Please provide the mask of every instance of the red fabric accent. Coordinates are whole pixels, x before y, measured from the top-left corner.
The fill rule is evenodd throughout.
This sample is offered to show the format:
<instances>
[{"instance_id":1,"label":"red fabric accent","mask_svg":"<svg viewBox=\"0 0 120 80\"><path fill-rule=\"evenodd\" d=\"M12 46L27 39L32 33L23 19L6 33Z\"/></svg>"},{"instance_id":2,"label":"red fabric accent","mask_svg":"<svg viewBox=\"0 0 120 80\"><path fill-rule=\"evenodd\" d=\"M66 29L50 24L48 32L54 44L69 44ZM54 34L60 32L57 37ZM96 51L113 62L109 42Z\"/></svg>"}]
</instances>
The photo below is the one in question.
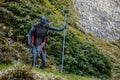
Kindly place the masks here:
<instances>
[{"instance_id":1,"label":"red fabric accent","mask_svg":"<svg viewBox=\"0 0 120 80\"><path fill-rule=\"evenodd\" d=\"M34 44L34 34L32 34L32 44Z\"/></svg>"},{"instance_id":2,"label":"red fabric accent","mask_svg":"<svg viewBox=\"0 0 120 80\"><path fill-rule=\"evenodd\" d=\"M45 36L43 41L46 43L47 37L48 36Z\"/></svg>"}]
</instances>

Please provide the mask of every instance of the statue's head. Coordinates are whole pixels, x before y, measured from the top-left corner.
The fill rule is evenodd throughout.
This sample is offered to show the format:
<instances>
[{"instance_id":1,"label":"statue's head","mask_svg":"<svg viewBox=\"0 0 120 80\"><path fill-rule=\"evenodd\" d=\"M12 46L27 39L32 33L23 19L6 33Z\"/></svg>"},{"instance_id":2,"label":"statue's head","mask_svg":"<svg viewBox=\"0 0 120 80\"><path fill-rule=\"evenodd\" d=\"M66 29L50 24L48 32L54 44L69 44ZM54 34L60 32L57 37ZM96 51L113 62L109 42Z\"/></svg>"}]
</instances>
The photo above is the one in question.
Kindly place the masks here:
<instances>
[{"instance_id":1,"label":"statue's head","mask_svg":"<svg viewBox=\"0 0 120 80\"><path fill-rule=\"evenodd\" d=\"M49 20L44 16L42 16L41 15L40 20L42 23L45 23Z\"/></svg>"}]
</instances>

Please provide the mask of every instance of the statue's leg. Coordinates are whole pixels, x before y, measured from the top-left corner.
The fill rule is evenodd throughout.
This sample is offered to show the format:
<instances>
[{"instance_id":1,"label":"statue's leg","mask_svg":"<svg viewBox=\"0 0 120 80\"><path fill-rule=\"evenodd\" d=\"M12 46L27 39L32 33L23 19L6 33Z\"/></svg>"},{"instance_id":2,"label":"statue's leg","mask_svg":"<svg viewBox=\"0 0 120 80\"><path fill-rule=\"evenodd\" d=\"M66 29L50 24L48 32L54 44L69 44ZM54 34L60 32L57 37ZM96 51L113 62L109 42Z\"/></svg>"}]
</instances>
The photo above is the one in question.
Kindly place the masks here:
<instances>
[{"instance_id":1,"label":"statue's leg","mask_svg":"<svg viewBox=\"0 0 120 80\"><path fill-rule=\"evenodd\" d=\"M42 51L41 49L40 54L42 60L42 64L41 62L40 68L44 68L46 63L46 56L43 50Z\"/></svg>"},{"instance_id":2,"label":"statue's leg","mask_svg":"<svg viewBox=\"0 0 120 80\"><path fill-rule=\"evenodd\" d=\"M33 47L32 54L32 65L34 68L35 64L37 55L37 51L36 47Z\"/></svg>"}]
</instances>

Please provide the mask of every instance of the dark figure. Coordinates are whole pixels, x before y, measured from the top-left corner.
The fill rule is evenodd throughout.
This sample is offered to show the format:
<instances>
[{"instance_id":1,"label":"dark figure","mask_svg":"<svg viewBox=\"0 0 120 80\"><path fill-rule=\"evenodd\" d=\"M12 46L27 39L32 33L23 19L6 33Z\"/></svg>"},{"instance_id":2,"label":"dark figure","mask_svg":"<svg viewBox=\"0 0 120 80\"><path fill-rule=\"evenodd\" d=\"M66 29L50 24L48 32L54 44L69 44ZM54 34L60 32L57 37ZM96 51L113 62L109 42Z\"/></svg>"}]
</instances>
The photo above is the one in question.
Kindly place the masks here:
<instances>
[{"instance_id":1,"label":"dark figure","mask_svg":"<svg viewBox=\"0 0 120 80\"><path fill-rule=\"evenodd\" d=\"M32 26L32 27L27 35L28 39L28 44L31 48L32 46L32 56L33 54L32 61L32 66L35 66L36 56L37 58L37 53L40 54L42 61L40 68L44 68L46 62L46 58L43 48L45 44L46 40L46 37L48 30L59 31L61 31L65 29L67 27L65 26L61 28L57 28L53 27L46 23L47 21L47 19L43 16L39 18L41 19L40 20Z\"/></svg>"}]
</instances>

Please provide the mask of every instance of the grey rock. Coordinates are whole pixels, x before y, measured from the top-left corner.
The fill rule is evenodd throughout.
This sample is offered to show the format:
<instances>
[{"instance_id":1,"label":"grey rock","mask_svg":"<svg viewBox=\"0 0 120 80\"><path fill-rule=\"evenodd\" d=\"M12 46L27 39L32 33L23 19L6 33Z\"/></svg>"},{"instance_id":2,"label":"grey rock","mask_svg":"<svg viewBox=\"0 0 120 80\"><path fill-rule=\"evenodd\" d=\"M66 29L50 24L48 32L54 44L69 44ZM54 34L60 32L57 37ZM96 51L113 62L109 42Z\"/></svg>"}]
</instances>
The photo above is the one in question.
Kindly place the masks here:
<instances>
[{"instance_id":1,"label":"grey rock","mask_svg":"<svg viewBox=\"0 0 120 80\"><path fill-rule=\"evenodd\" d=\"M78 13L79 18L79 22L83 27L86 32L90 32L94 34L102 39L106 40L107 41L114 41L118 39L120 39L120 0L73 0L75 8Z\"/></svg>"},{"instance_id":2,"label":"grey rock","mask_svg":"<svg viewBox=\"0 0 120 80\"><path fill-rule=\"evenodd\" d=\"M0 70L0 76L2 76L2 72Z\"/></svg>"}]
</instances>

